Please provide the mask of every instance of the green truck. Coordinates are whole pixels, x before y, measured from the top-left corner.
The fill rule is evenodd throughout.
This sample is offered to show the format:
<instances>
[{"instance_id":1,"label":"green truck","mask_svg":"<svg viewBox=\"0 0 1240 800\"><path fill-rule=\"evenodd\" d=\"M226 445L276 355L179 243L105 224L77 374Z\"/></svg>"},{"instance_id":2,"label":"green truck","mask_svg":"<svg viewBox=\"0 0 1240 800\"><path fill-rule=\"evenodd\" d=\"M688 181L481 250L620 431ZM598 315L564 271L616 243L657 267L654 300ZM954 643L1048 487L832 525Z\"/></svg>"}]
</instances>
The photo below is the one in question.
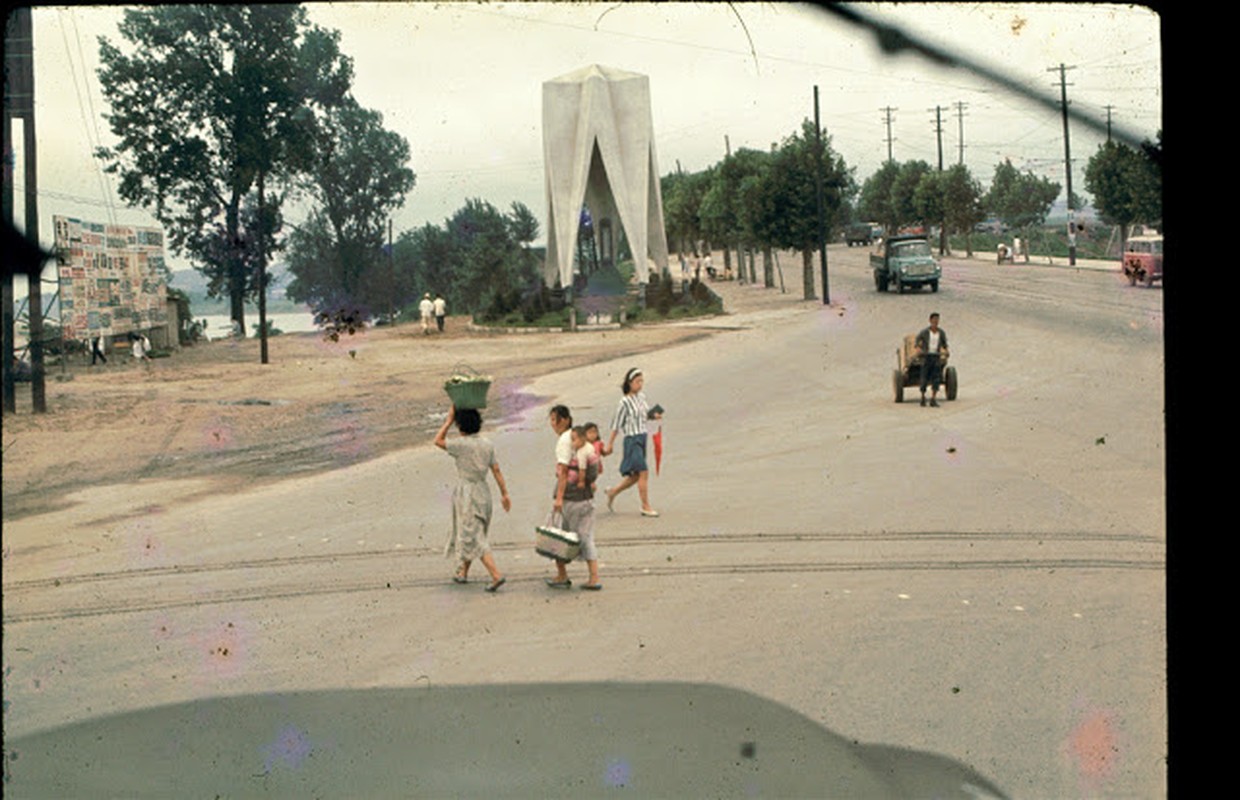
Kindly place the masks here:
<instances>
[{"instance_id":1,"label":"green truck","mask_svg":"<svg viewBox=\"0 0 1240 800\"><path fill-rule=\"evenodd\" d=\"M893 283L898 293L902 293L907 289L915 290L927 284L933 292L937 292L942 270L933 255L926 236L920 235L898 235L880 241L870 256L876 288L880 292L886 292Z\"/></svg>"}]
</instances>

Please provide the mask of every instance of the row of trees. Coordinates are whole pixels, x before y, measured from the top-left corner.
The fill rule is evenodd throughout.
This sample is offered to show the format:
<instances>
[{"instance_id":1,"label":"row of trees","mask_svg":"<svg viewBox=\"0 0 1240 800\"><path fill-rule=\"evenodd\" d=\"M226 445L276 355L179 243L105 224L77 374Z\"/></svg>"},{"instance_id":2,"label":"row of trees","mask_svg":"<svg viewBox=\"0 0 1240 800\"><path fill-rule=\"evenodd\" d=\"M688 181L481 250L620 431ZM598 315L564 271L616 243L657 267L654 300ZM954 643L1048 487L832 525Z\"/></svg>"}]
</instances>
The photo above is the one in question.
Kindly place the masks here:
<instances>
[{"instance_id":1,"label":"row of trees","mask_svg":"<svg viewBox=\"0 0 1240 800\"><path fill-rule=\"evenodd\" d=\"M971 256L971 245L968 237L976 225L992 215L1014 230L1027 233L1030 228L1042 224L1060 190L1059 184L1029 171L1021 172L1006 160L996 167L989 190L984 190L965 165L958 164L939 172L923 161L888 162L866 181L861 191L857 212L861 218L878 222L890 231L916 226L939 225L945 240L947 234L965 234L966 246Z\"/></svg>"},{"instance_id":2,"label":"row of trees","mask_svg":"<svg viewBox=\"0 0 1240 800\"><path fill-rule=\"evenodd\" d=\"M775 285L771 254L776 249L796 250L802 253L805 298L813 297L812 257L821 237L829 242L833 231L848 220L852 200L857 190L852 168L831 147L831 139L825 130L816 131L813 121L805 120L802 127L768 152L743 148L699 173L673 173L663 177L661 183L669 248L674 252L697 252L700 243L724 249L725 268L731 266L732 252L762 252L766 287ZM823 177L824 231L818 230L817 177L820 163Z\"/></svg>"}]
</instances>

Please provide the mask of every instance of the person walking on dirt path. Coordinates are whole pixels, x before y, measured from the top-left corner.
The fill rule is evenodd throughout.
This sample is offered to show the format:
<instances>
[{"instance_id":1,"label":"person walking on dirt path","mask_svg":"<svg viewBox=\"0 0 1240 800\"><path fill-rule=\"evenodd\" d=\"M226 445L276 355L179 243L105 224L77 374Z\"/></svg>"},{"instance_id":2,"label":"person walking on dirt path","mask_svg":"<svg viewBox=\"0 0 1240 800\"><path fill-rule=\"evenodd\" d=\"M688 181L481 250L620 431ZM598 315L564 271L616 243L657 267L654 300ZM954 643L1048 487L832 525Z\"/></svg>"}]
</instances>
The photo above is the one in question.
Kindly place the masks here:
<instances>
[{"instance_id":1,"label":"person walking on dirt path","mask_svg":"<svg viewBox=\"0 0 1240 800\"><path fill-rule=\"evenodd\" d=\"M445 331L446 306L446 302L441 295L436 294L433 304L433 310L439 334Z\"/></svg>"},{"instance_id":2,"label":"person walking on dirt path","mask_svg":"<svg viewBox=\"0 0 1240 800\"><path fill-rule=\"evenodd\" d=\"M432 316L434 312L434 305L430 294L426 293L420 303L419 308L421 319L422 328L424 335L429 333Z\"/></svg>"},{"instance_id":3,"label":"person walking on dirt path","mask_svg":"<svg viewBox=\"0 0 1240 800\"><path fill-rule=\"evenodd\" d=\"M106 365L107 358L102 345L102 336L96 335L91 338L91 365L94 366L99 360Z\"/></svg>"},{"instance_id":4,"label":"person walking on dirt path","mask_svg":"<svg viewBox=\"0 0 1240 800\"><path fill-rule=\"evenodd\" d=\"M642 516L656 517L660 514L650 505L648 497L648 468L646 460L647 434L647 419L662 419L662 408L656 407L653 411L649 408L644 391L644 376L640 369L632 368L626 373L622 388L623 395L611 424L611 434L603 454L608 456L613 450L617 434L623 435L623 453L619 471L624 477L620 483L606 490L608 510L614 511L613 504L616 496L635 484L638 486Z\"/></svg>"},{"instance_id":5,"label":"person walking on dirt path","mask_svg":"<svg viewBox=\"0 0 1240 800\"><path fill-rule=\"evenodd\" d=\"M553 518L558 514L560 523L557 527L577 534L581 544L581 558L586 561L589 575L582 589L598 591L602 588L598 573L598 554L593 538L594 528L593 483L597 476L596 465L588 465L583 487L569 480L570 465L576 456L572 448L573 428L571 413L565 405L556 405L549 412L549 424L558 437L555 451L556 465L556 487L553 499ZM573 585L567 574L567 562L555 559L556 575L544 581L552 589L569 589Z\"/></svg>"},{"instance_id":6,"label":"person walking on dirt path","mask_svg":"<svg viewBox=\"0 0 1240 800\"><path fill-rule=\"evenodd\" d=\"M929 325L918 333L915 341L917 352L921 357L920 380L921 406L927 406L925 394L927 385L931 386L930 406L937 407L937 394L941 381L942 363L949 355L947 336L945 331L939 327L940 316L937 311L929 315Z\"/></svg>"},{"instance_id":7,"label":"person walking on dirt path","mask_svg":"<svg viewBox=\"0 0 1240 800\"><path fill-rule=\"evenodd\" d=\"M480 560L490 575L491 581L485 591L494 592L507 581L494 561L488 538L488 531L492 516L492 498L487 479L487 471L491 472L500 491L503 510L509 512L511 502L492 442L478 435L482 424L481 414L475 409L457 409L452 405L432 444L446 451L455 460L459 481L453 492L452 507L452 527L445 549L445 556L456 558L458 565L453 577L454 583L463 584L468 582L468 573L473 560ZM462 436L447 440L448 430L455 423Z\"/></svg>"}]
</instances>

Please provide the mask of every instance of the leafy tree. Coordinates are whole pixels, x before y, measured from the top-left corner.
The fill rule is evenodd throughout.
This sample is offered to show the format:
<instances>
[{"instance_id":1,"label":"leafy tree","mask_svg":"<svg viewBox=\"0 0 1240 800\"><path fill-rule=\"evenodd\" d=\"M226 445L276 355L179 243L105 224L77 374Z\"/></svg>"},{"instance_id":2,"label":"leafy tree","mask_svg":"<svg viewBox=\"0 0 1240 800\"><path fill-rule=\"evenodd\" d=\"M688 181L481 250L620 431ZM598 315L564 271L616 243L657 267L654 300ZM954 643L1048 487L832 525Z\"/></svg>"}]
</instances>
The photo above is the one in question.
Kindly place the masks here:
<instances>
[{"instance_id":1,"label":"leafy tree","mask_svg":"<svg viewBox=\"0 0 1240 800\"><path fill-rule=\"evenodd\" d=\"M700 224L700 207L711 181L711 170L697 173L671 174L661 179L665 221L669 242L675 242L678 252L695 252L704 235Z\"/></svg>"},{"instance_id":2,"label":"leafy tree","mask_svg":"<svg viewBox=\"0 0 1240 800\"><path fill-rule=\"evenodd\" d=\"M530 249L531 245L539 237L540 226L537 218L528 206L518 201L511 203L508 219L509 232L512 240L521 247L520 261L514 281L525 294L537 291L540 287L542 279L537 262Z\"/></svg>"},{"instance_id":3,"label":"leafy tree","mask_svg":"<svg viewBox=\"0 0 1240 800\"><path fill-rule=\"evenodd\" d=\"M309 102L332 103L351 79L351 64L339 54L335 37L309 25L304 7L293 5L170 5L127 10L118 30L130 46L127 53L100 37L100 82L112 113L105 115L119 144L97 151L109 172L120 175L119 195L128 202L148 208L164 227L173 250L189 257L231 303L231 317L244 328L244 299L257 293L266 259L266 233L249 237L260 244L258 272L247 270L242 245L242 206L246 196L257 189L258 223L267 224L267 206L278 198L265 196L266 179L293 167L306 140L298 134L297 112ZM222 215L223 226L223 249L216 225Z\"/></svg>"},{"instance_id":4,"label":"leafy tree","mask_svg":"<svg viewBox=\"0 0 1240 800\"><path fill-rule=\"evenodd\" d=\"M475 198L470 200L446 222L446 229L453 242L453 259L450 276L460 307L475 312L487 312L511 303L514 292L519 292L520 275L514 268L516 246L510 234L510 222L501 212L488 202Z\"/></svg>"},{"instance_id":5,"label":"leafy tree","mask_svg":"<svg viewBox=\"0 0 1240 800\"><path fill-rule=\"evenodd\" d=\"M1086 188L1094 198L1094 203L1103 221L1120 227L1121 239L1126 242L1131 225L1137 222L1155 222L1161 220L1161 177L1155 161L1145 154L1117 142L1108 142L1100 146L1085 169Z\"/></svg>"},{"instance_id":6,"label":"leafy tree","mask_svg":"<svg viewBox=\"0 0 1240 800\"><path fill-rule=\"evenodd\" d=\"M923 192L920 204L918 200L917 191L924 177L933 173L933 169L926 162L918 160L902 163L891 187L891 207L896 226L891 232L895 232L900 226L920 226L936 218L924 216L923 204L929 202L933 204L932 193Z\"/></svg>"},{"instance_id":7,"label":"leafy tree","mask_svg":"<svg viewBox=\"0 0 1240 800\"><path fill-rule=\"evenodd\" d=\"M1034 174L1030 171L1021 173L1006 159L1003 164L997 165L990 189L986 197L986 207L1010 227L1027 233L1028 229L1042 224L1061 189L1060 184Z\"/></svg>"},{"instance_id":8,"label":"leafy tree","mask_svg":"<svg viewBox=\"0 0 1240 800\"><path fill-rule=\"evenodd\" d=\"M777 247L798 250L802 253L804 297L809 300L814 298L813 253L821 242L817 216L816 185L818 145L813 121L805 119L799 132L786 138L771 160L769 174L771 203L781 212L773 222L770 233ZM856 193L855 181L843 158L831 150L831 137L822 130L824 189L825 240L830 242L835 226L841 222L839 211L846 199Z\"/></svg>"},{"instance_id":9,"label":"leafy tree","mask_svg":"<svg viewBox=\"0 0 1240 800\"><path fill-rule=\"evenodd\" d=\"M858 211L863 218L880 223L887 231L894 232L899 228L898 217L892 205L893 187L900 172L900 165L894 161L886 161L879 170L867 179L861 189L858 205Z\"/></svg>"},{"instance_id":10,"label":"leafy tree","mask_svg":"<svg viewBox=\"0 0 1240 800\"><path fill-rule=\"evenodd\" d=\"M314 115L304 114L300 122L313 143L300 185L316 204L310 220L311 230L293 240L312 249L289 263L295 278L290 287L290 298L309 303L318 311L330 311L329 303L372 310L406 304L413 287L398 281L390 258L384 253L385 223L394 209L399 208L416 181L414 173L406 166L410 155L408 143L399 134L383 129L382 116L349 100Z\"/></svg>"},{"instance_id":11,"label":"leafy tree","mask_svg":"<svg viewBox=\"0 0 1240 800\"><path fill-rule=\"evenodd\" d=\"M981 187L972 177L967 167L958 163L942 173L940 183L941 187L945 226L948 232L964 234L967 254L972 257L971 236L975 226L985 218L985 211L982 200L983 194Z\"/></svg>"}]
</instances>

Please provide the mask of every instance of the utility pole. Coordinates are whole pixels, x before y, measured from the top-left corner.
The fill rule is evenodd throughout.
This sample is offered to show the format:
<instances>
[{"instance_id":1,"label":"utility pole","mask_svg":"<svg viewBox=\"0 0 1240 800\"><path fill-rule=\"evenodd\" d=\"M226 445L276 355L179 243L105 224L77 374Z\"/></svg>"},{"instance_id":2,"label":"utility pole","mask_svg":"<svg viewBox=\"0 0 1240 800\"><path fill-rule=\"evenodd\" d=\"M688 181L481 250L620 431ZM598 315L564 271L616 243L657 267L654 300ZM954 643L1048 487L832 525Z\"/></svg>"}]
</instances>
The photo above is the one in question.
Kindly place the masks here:
<instances>
[{"instance_id":1,"label":"utility pole","mask_svg":"<svg viewBox=\"0 0 1240 800\"><path fill-rule=\"evenodd\" d=\"M12 142L12 119L21 119L23 123L23 140L25 237L37 247L39 242L37 179L37 155L35 129L34 95L33 44L31 12L29 8L17 8L7 16L5 35L5 81L3 120L3 139ZM39 261L28 274L28 346L30 354L32 411L38 414L46 413L45 370L43 348L42 268L44 262ZM3 406L5 412L16 412L15 375L13 371L15 333L12 306L12 269L4 277L4 325L3 380ZM4 180L4 210L6 221L12 223L13 209L13 176L6 161ZM6 252L6 260L13 255Z\"/></svg>"},{"instance_id":2,"label":"utility pole","mask_svg":"<svg viewBox=\"0 0 1240 800\"><path fill-rule=\"evenodd\" d=\"M936 134L937 150L938 157L937 168L940 173L943 168L943 157L941 107L937 105L933 110L935 114L935 124L934 129Z\"/></svg>"},{"instance_id":3,"label":"utility pole","mask_svg":"<svg viewBox=\"0 0 1240 800\"><path fill-rule=\"evenodd\" d=\"M937 105L934 109L935 115L935 128L937 145L938 165L938 172L942 174L943 168L943 155L941 106ZM940 229L939 242L940 250L940 257L946 253L946 231L945 220L940 219Z\"/></svg>"},{"instance_id":4,"label":"utility pole","mask_svg":"<svg viewBox=\"0 0 1240 800\"><path fill-rule=\"evenodd\" d=\"M1068 102L1066 95L1066 67L1061 63L1058 68L1060 75L1061 105L1064 133L1066 185L1067 191L1068 223L1069 266L1076 266L1076 233L1075 212L1072 188L1072 165L1070 153ZM1047 70L1054 71L1054 67Z\"/></svg>"},{"instance_id":5,"label":"utility pole","mask_svg":"<svg viewBox=\"0 0 1240 800\"><path fill-rule=\"evenodd\" d=\"M898 109L891 107L886 107L882 109L885 113L885 120L887 131L887 138L886 138L888 154L887 155L887 162L893 162L893 150L892 146L894 139L892 136L892 126L893 120L892 113Z\"/></svg>"},{"instance_id":6,"label":"utility pole","mask_svg":"<svg viewBox=\"0 0 1240 800\"><path fill-rule=\"evenodd\" d=\"M825 205L823 194L823 147L819 114L819 95L818 86L814 85L814 106L816 178L817 216L821 276L823 293L823 305L829 305L829 290L826 246ZM810 292L806 299L812 299L812 287L807 286Z\"/></svg>"},{"instance_id":7,"label":"utility pole","mask_svg":"<svg viewBox=\"0 0 1240 800\"><path fill-rule=\"evenodd\" d=\"M1107 116L1106 126L1107 130L1107 143L1109 144L1112 139L1111 132L1112 134L1112 112L1115 107L1111 105L1104 106Z\"/></svg>"},{"instance_id":8,"label":"utility pole","mask_svg":"<svg viewBox=\"0 0 1240 800\"><path fill-rule=\"evenodd\" d=\"M954 105L957 111L958 123L959 154L958 163L964 165L964 148L965 150L963 127L963 113L968 104L963 102L956 102Z\"/></svg>"}]
</instances>

